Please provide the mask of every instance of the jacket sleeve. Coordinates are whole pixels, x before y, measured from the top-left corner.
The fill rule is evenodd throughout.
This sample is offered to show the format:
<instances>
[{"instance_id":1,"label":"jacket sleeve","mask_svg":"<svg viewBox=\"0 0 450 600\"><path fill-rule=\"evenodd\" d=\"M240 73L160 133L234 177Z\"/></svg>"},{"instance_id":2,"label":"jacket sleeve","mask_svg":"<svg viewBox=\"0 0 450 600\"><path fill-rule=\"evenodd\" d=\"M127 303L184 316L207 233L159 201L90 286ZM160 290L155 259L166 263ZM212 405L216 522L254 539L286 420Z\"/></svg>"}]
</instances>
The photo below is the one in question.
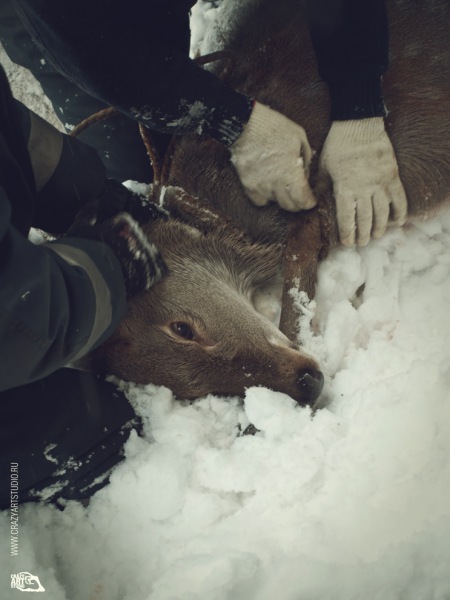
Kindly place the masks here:
<instances>
[{"instance_id":1,"label":"jacket sleeve","mask_svg":"<svg viewBox=\"0 0 450 600\"><path fill-rule=\"evenodd\" d=\"M99 242L70 238L37 246L17 231L11 223L11 205L5 190L0 187L0 390L12 388L41 378L90 351L110 335L118 325L126 309L125 292L120 265L110 248Z\"/></svg>"},{"instance_id":2,"label":"jacket sleeve","mask_svg":"<svg viewBox=\"0 0 450 600\"><path fill-rule=\"evenodd\" d=\"M60 72L90 94L154 129L167 133L196 133L214 137L228 146L238 137L250 115L252 104L250 99L227 86L214 75L198 66L188 57L189 39L189 9L194 2L188 1L161 0L153 2L107 0L101 3L88 0L15 0L16 10L42 52Z\"/></svg>"},{"instance_id":3,"label":"jacket sleeve","mask_svg":"<svg viewBox=\"0 0 450 600\"><path fill-rule=\"evenodd\" d=\"M17 101L14 102L21 130L26 141L36 193L34 212L31 225L52 234L63 234L70 227L79 211L88 203L108 189L108 182L104 165L96 151L88 145L61 132ZM110 194L111 202L115 198Z\"/></svg>"},{"instance_id":4,"label":"jacket sleeve","mask_svg":"<svg viewBox=\"0 0 450 600\"><path fill-rule=\"evenodd\" d=\"M388 27L385 0L306 0L306 12L311 38L317 59L320 76L328 84L331 102L331 120L343 120L367 118L377 116L384 116L385 112L381 88L381 78L388 65Z\"/></svg>"}]
</instances>

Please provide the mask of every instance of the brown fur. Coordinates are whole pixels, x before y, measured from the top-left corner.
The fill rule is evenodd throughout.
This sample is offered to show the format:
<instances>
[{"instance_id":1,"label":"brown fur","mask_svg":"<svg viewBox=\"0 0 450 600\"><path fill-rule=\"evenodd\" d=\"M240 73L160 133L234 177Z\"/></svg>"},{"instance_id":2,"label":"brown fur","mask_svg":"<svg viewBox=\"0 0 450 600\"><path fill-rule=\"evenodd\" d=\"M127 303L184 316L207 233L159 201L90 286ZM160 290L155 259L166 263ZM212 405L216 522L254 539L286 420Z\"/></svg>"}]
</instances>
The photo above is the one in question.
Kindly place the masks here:
<instances>
[{"instance_id":1,"label":"brown fur","mask_svg":"<svg viewBox=\"0 0 450 600\"><path fill-rule=\"evenodd\" d=\"M255 208L246 197L228 158L228 151L215 142L185 136L178 145L172 163L170 183L197 197L204 206L222 209L229 220L239 222L249 235L237 234L232 227L213 224L195 229L187 218L156 223L148 228L149 237L159 246L171 272L160 285L130 302L129 312L116 334L90 357L93 368L141 383L151 382L166 385L182 397L194 397L208 393L242 395L249 385L262 385L285 392L303 403L315 398L315 392L300 386L301 374L317 368L315 361L297 349L276 328L254 310L253 299L259 289L279 278L281 250L287 234L287 215L273 205L263 209ZM427 215L450 198L450 37L448 33L450 10L449 0L388 0L391 35L391 62L383 87L388 112L386 126L396 151L401 177L407 193L410 219ZM317 159L329 127L327 89L318 76L314 55L298 0L263 0L239 11L240 19L223 37L223 46L236 54L237 63L229 79L229 84L267 104L304 126L316 155L312 168L313 182ZM318 265L338 239L331 190L317 190L321 201L317 208L290 219L290 241L303 288L313 297ZM176 322L190 323L196 335L192 341L178 338L169 327ZM292 315L283 315L285 331L292 327ZM166 192L167 198L178 192L171 187ZM292 286L292 279L286 279L285 288Z\"/></svg>"}]
</instances>

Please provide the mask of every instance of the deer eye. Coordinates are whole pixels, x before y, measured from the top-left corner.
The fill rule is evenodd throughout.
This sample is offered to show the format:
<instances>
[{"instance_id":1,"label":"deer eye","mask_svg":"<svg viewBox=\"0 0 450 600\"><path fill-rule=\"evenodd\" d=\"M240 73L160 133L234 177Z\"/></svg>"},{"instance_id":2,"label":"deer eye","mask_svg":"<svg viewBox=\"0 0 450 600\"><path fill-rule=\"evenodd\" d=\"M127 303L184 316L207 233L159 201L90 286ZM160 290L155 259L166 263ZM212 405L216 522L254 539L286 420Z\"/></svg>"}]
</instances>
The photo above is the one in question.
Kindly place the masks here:
<instances>
[{"instance_id":1,"label":"deer eye","mask_svg":"<svg viewBox=\"0 0 450 600\"><path fill-rule=\"evenodd\" d=\"M173 322L170 326L171 330L177 335L182 338L186 340L194 340L194 334L191 328L187 323L183 322Z\"/></svg>"}]
</instances>

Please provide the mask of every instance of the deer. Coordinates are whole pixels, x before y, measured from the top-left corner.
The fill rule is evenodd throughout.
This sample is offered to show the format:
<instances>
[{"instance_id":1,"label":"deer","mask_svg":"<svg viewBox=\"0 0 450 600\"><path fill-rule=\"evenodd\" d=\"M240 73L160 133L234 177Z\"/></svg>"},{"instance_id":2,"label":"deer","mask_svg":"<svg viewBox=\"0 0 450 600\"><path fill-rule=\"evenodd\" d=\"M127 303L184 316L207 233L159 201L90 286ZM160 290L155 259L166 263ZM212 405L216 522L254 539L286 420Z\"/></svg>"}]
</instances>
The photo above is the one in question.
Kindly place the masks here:
<instances>
[{"instance_id":1,"label":"deer","mask_svg":"<svg viewBox=\"0 0 450 600\"><path fill-rule=\"evenodd\" d=\"M168 267L168 274L158 285L130 301L127 314L114 334L83 361L90 369L137 383L165 385L179 398L192 399L209 394L242 397L250 386L262 386L287 394L303 406L317 404L325 381L318 362L297 344L297 315L289 292L293 288L303 291L310 299L314 298L319 263L339 244L332 189L316 186L317 207L297 214L288 214L273 204L259 209L245 195L225 148L217 142L194 136L183 136L172 146L164 183L154 182L148 199L168 210L170 217L145 225L145 232L159 248ZM408 221L433 215L450 200L450 39L447 28L450 18L449 0L387 0L390 34L390 66L383 80L383 92L388 112L384 123L396 153L400 174L408 200ZM236 59L231 69L219 61L212 69L227 74L227 84L268 105L305 127L316 156L311 166L311 183L315 183L318 156L330 126L327 88L320 79L302 7L298 0L258 0L241 7L230 25L220 33L221 49ZM261 300L268 291L278 290L283 299L279 324L261 312Z\"/></svg>"}]
</instances>

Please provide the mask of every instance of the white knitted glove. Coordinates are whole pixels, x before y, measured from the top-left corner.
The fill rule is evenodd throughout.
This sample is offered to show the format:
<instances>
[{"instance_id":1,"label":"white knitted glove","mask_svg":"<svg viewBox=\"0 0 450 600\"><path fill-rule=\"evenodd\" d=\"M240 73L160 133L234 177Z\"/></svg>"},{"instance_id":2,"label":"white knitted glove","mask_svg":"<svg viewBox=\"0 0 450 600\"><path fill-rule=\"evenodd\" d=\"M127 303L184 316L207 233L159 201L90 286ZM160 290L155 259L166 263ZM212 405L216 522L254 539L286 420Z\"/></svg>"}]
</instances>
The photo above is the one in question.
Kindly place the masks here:
<instances>
[{"instance_id":1,"label":"white knitted glove","mask_svg":"<svg viewBox=\"0 0 450 600\"><path fill-rule=\"evenodd\" d=\"M230 147L231 157L245 191L256 206L264 206L271 200L275 200L284 209L290 211L314 208L316 201L308 182L309 167L311 159L311 150L304 129L286 117L264 105L256 102L249 120L240 136Z\"/></svg>"},{"instance_id":2,"label":"white knitted glove","mask_svg":"<svg viewBox=\"0 0 450 600\"><path fill-rule=\"evenodd\" d=\"M397 162L392 145L384 127L383 117L367 118L369 119L333 122L322 150L319 166L319 178L331 178L336 205L339 232L342 245L351 246L356 242L361 246L366 245L372 236L377 238L384 234L390 217L392 223L400 226L404 224L407 214L407 202L405 192L399 177Z\"/></svg>"}]
</instances>

